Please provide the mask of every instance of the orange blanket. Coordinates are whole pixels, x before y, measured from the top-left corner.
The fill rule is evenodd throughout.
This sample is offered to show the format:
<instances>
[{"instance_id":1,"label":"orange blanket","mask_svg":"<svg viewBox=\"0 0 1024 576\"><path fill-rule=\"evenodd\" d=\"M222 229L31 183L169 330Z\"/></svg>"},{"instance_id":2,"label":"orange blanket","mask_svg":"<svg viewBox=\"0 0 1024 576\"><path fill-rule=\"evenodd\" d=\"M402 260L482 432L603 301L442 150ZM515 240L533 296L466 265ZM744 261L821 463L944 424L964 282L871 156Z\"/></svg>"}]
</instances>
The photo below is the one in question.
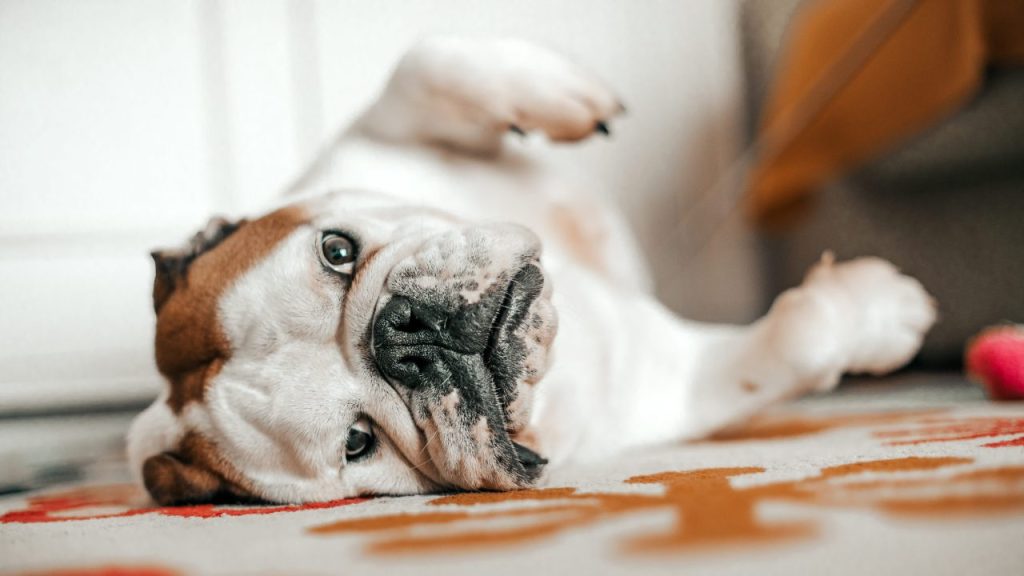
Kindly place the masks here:
<instances>
[{"instance_id":1,"label":"orange blanket","mask_svg":"<svg viewBox=\"0 0 1024 576\"><path fill-rule=\"evenodd\" d=\"M814 190L838 174L862 164L956 110L980 90L986 65L1024 61L1024 0L822 0L808 3L793 21L759 128L757 158L748 192L749 210L761 225L785 224L803 211Z\"/></svg>"}]
</instances>

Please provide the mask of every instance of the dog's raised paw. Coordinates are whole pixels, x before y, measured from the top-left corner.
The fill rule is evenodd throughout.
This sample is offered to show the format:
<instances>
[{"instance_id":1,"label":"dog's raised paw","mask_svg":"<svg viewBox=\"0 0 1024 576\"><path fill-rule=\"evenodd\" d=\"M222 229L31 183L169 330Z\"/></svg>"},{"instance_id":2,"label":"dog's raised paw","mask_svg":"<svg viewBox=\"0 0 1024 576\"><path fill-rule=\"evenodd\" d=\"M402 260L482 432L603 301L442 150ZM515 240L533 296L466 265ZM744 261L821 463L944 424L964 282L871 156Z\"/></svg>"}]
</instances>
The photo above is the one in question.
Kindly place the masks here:
<instances>
[{"instance_id":1,"label":"dog's raised paw","mask_svg":"<svg viewBox=\"0 0 1024 576\"><path fill-rule=\"evenodd\" d=\"M449 73L428 75L435 80L429 86L430 97L457 103L462 117L470 116L484 123L502 127L509 132L520 134L539 131L555 141L573 141L585 139L596 133L610 135L610 121L626 109L610 89L593 74L558 53L524 41L512 39L486 40L447 37L426 40L406 57L405 66L424 71L444 67Z\"/></svg>"},{"instance_id":2,"label":"dog's raised paw","mask_svg":"<svg viewBox=\"0 0 1024 576\"><path fill-rule=\"evenodd\" d=\"M896 369L908 362L918 351L927 332L934 323L937 315L935 302L918 280L900 273L893 264L879 258L865 257L838 264L834 264L829 254L809 274L804 286L823 294L829 294L829 300L835 303L845 345L846 372L882 374Z\"/></svg>"}]
</instances>

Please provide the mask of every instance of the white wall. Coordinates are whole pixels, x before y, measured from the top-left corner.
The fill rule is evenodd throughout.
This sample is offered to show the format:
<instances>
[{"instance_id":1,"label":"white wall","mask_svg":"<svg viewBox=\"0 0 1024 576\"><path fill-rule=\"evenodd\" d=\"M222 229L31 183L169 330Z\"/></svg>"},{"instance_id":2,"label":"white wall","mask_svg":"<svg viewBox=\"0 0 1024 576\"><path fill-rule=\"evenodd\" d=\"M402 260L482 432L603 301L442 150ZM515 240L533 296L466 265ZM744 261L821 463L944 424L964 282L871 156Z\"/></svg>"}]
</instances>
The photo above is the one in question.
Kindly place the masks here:
<instances>
[{"instance_id":1,"label":"white wall","mask_svg":"<svg viewBox=\"0 0 1024 576\"><path fill-rule=\"evenodd\" d=\"M0 0L0 412L31 407L130 400L151 396L158 382L151 360L152 322L148 249L182 239L212 214L254 210L280 190L323 140L372 98L403 49L418 37L440 33L523 36L561 49L599 73L619 90L630 115L613 126L615 139L553 150L560 163L617 196L649 249L665 299L692 316L735 320L747 317L757 308L757 279L746 237L732 227L693 259L703 229L669 233L737 154L740 99L732 2L625 0L410 1L228 0L171 3L155 0ZM721 202L698 204L705 212Z\"/></svg>"}]
</instances>

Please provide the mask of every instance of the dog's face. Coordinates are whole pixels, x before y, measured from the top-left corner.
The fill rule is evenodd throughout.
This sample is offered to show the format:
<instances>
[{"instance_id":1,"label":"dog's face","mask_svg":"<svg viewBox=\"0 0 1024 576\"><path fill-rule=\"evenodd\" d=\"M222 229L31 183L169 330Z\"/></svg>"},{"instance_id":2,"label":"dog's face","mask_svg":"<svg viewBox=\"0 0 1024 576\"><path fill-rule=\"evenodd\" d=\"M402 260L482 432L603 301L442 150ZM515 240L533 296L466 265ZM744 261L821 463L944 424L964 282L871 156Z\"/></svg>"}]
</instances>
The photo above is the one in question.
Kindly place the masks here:
<instances>
[{"instance_id":1,"label":"dog's face","mask_svg":"<svg viewBox=\"0 0 1024 576\"><path fill-rule=\"evenodd\" d=\"M168 391L137 419L129 436L129 454L151 494L162 504L243 498L277 501L315 501L370 494L408 494L446 488L507 489L530 485L540 473L544 459L513 440L527 425L533 385L544 375L557 321L539 259L540 246L535 234L515 225L469 223L440 212L404 205L387 196L362 192L339 192L315 201L296 204L236 226L216 222L181 251L156 253L157 365L169 383Z\"/></svg>"}]
</instances>

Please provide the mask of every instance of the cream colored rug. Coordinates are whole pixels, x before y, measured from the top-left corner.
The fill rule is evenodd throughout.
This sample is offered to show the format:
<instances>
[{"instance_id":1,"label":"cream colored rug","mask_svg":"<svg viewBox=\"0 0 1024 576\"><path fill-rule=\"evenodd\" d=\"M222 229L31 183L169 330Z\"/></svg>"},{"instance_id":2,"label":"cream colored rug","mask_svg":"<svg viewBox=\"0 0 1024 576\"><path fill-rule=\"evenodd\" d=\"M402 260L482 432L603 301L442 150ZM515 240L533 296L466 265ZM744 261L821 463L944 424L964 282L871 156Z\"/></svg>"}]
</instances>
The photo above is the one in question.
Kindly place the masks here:
<instances>
[{"instance_id":1,"label":"cream colored rug","mask_svg":"<svg viewBox=\"0 0 1024 576\"><path fill-rule=\"evenodd\" d=\"M477 493L342 501L308 506L151 508L131 485L106 483L66 486L0 500L0 572L14 574L108 575L233 574L574 574L1024 574L1024 403L994 404L957 379L920 375L844 388L838 393L787 406L764 419L715 440L650 450L591 466L552 471L541 489L507 493Z\"/></svg>"}]
</instances>

